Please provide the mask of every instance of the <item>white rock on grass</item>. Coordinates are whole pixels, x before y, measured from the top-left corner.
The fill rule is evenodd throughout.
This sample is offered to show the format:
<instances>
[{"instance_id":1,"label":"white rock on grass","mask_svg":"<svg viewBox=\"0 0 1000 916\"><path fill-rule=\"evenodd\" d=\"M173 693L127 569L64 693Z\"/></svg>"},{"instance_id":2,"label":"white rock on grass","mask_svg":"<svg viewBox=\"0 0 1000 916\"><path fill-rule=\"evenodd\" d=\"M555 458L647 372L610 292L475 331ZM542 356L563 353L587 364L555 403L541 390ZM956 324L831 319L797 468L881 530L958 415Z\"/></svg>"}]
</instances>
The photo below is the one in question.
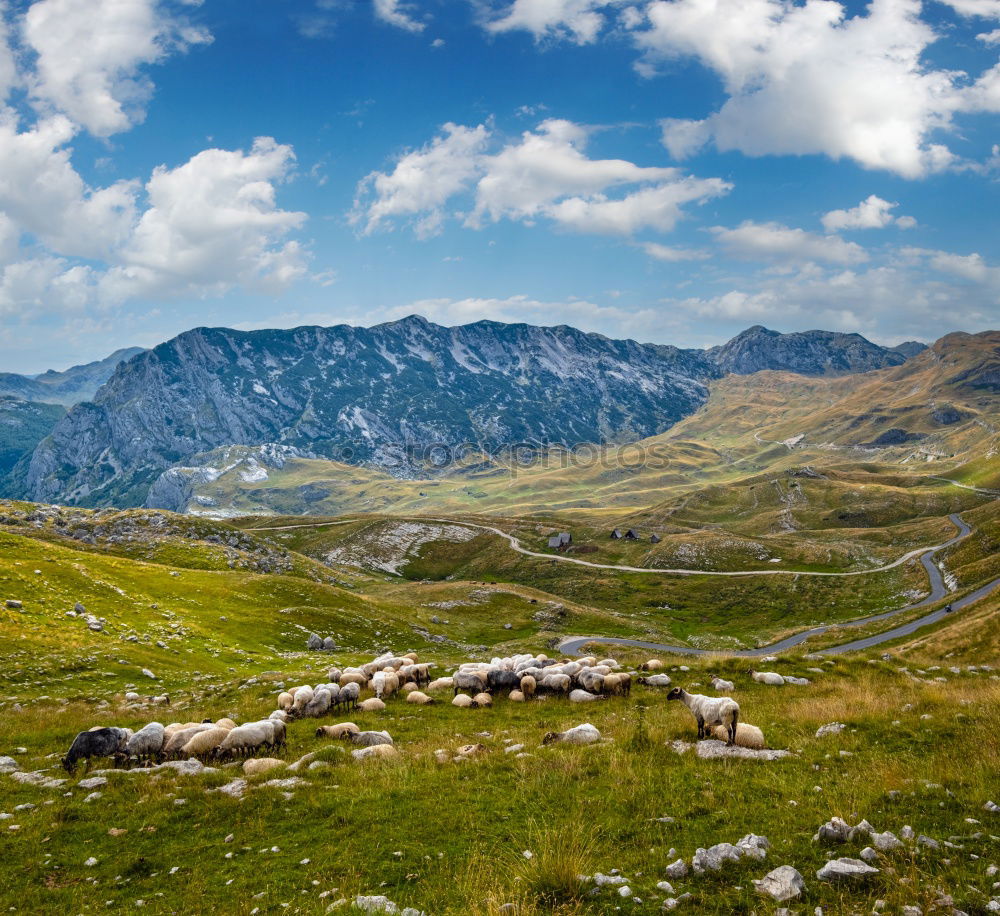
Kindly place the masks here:
<instances>
[{"instance_id":1,"label":"white rock on grass","mask_svg":"<svg viewBox=\"0 0 1000 916\"><path fill-rule=\"evenodd\" d=\"M237 799L242 797L248 785L247 779L237 778L224 785L208 791L221 793Z\"/></svg>"},{"instance_id":2,"label":"white rock on grass","mask_svg":"<svg viewBox=\"0 0 1000 916\"><path fill-rule=\"evenodd\" d=\"M106 785L108 781L107 778L100 776L89 777L91 778L82 779L77 783L77 787L84 789L96 789Z\"/></svg>"},{"instance_id":3,"label":"white rock on grass","mask_svg":"<svg viewBox=\"0 0 1000 916\"><path fill-rule=\"evenodd\" d=\"M845 857L829 861L815 873L817 878L822 881L837 883L843 883L864 882L875 875L879 874L879 869L873 867L858 859Z\"/></svg>"},{"instance_id":4,"label":"white rock on grass","mask_svg":"<svg viewBox=\"0 0 1000 916\"><path fill-rule=\"evenodd\" d=\"M831 722L820 727L817 731L815 737L817 738L821 738L829 735L838 734L844 730L846 726L842 723L838 722Z\"/></svg>"},{"instance_id":5,"label":"white rock on grass","mask_svg":"<svg viewBox=\"0 0 1000 916\"><path fill-rule=\"evenodd\" d=\"M41 771L26 772L15 771L10 773L11 778L19 783L49 789L55 789L64 785L68 780L50 777Z\"/></svg>"},{"instance_id":6,"label":"white rock on grass","mask_svg":"<svg viewBox=\"0 0 1000 916\"><path fill-rule=\"evenodd\" d=\"M678 859L664 868L664 873L668 878L677 879L685 877L688 873L688 864L682 859Z\"/></svg>"},{"instance_id":7,"label":"white rock on grass","mask_svg":"<svg viewBox=\"0 0 1000 916\"><path fill-rule=\"evenodd\" d=\"M799 897L804 892L805 883L802 875L793 866L783 865L773 870L762 879L753 882L758 892L771 897L775 901L782 902Z\"/></svg>"},{"instance_id":8,"label":"white rock on grass","mask_svg":"<svg viewBox=\"0 0 1000 916\"><path fill-rule=\"evenodd\" d=\"M0 756L0 773L4 773L16 771L20 769L20 767L16 760L8 756Z\"/></svg>"},{"instance_id":9,"label":"white rock on grass","mask_svg":"<svg viewBox=\"0 0 1000 916\"><path fill-rule=\"evenodd\" d=\"M789 750L769 749L758 750L732 745L728 745L723 741L709 739L699 741L696 746L696 755L702 759L733 758L772 761L793 756ZM680 743L675 742L674 750L679 753L684 753L689 747L680 747Z\"/></svg>"}]
</instances>

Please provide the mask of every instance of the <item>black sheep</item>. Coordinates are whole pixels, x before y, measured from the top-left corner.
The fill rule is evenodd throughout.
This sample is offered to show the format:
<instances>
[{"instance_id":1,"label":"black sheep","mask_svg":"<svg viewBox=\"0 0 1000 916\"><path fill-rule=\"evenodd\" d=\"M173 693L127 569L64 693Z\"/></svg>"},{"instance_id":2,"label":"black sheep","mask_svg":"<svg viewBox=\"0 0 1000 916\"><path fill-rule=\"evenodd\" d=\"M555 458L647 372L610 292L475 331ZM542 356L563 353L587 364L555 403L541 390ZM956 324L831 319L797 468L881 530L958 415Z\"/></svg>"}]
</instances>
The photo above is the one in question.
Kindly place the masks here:
<instances>
[{"instance_id":1,"label":"black sheep","mask_svg":"<svg viewBox=\"0 0 1000 916\"><path fill-rule=\"evenodd\" d=\"M129 737L125 729L114 727L106 727L90 731L85 731L80 733L75 737L67 754L61 761L63 766L71 775L74 771L79 760L84 760L89 768L89 760L94 757L116 757L123 754Z\"/></svg>"}]
</instances>

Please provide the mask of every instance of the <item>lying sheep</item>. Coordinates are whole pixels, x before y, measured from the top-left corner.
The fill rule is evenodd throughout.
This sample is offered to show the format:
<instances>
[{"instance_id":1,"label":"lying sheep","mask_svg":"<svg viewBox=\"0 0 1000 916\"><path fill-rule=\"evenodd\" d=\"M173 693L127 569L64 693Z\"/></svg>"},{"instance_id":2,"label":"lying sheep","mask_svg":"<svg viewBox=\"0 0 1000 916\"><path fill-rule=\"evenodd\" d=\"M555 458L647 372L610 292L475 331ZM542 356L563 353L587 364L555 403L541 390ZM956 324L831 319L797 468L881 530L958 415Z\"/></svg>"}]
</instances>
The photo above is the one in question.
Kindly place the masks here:
<instances>
[{"instance_id":1,"label":"lying sheep","mask_svg":"<svg viewBox=\"0 0 1000 916\"><path fill-rule=\"evenodd\" d=\"M582 689L573 689L569 695L569 701L573 703L588 702L603 699L599 696Z\"/></svg>"},{"instance_id":2,"label":"lying sheep","mask_svg":"<svg viewBox=\"0 0 1000 916\"><path fill-rule=\"evenodd\" d=\"M653 672L661 670L665 667L664 663L658 659L651 659L640 666L640 670Z\"/></svg>"},{"instance_id":3,"label":"lying sheep","mask_svg":"<svg viewBox=\"0 0 1000 916\"><path fill-rule=\"evenodd\" d=\"M462 708L471 708L475 705L471 697L463 693L454 695L451 705Z\"/></svg>"},{"instance_id":4,"label":"lying sheep","mask_svg":"<svg viewBox=\"0 0 1000 916\"><path fill-rule=\"evenodd\" d=\"M447 689L451 689L453 686L453 678L449 677L441 677L430 682L426 687L426 691L434 691Z\"/></svg>"},{"instance_id":5,"label":"lying sheep","mask_svg":"<svg viewBox=\"0 0 1000 916\"><path fill-rule=\"evenodd\" d=\"M588 744L600 741L601 735L597 728L588 723L586 723L559 733L553 732L547 733L543 739L543 744L561 743L576 744Z\"/></svg>"},{"instance_id":6,"label":"lying sheep","mask_svg":"<svg viewBox=\"0 0 1000 916\"><path fill-rule=\"evenodd\" d=\"M344 722L333 725L321 726L316 731L316 737L328 737L338 739L351 734L357 734L361 731L358 726L352 722Z\"/></svg>"},{"instance_id":7,"label":"lying sheep","mask_svg":"<svg viewBox=\"0 0 1000 916\"><path fill-rule=\"evenodd\" d=\"M512 690L508 697L511 702L525 702L526 698L525 694L520 690Z\"/></svg>"},{"instance_id":8,"label":"lying sheep","mask_svg":"<svg viewBox=\"0 0 1000 916\"><path fill-rule=\"evenodd\" d=\"M714 689L721 692L727 692L732 691L736 688L733 682L723 679L716 675L710 675L710 683L713 688Z\"/></svg>"},{"instance_id":9,"label":"lying sheep","mask_svg":"<svg viewBox=\"0 0 1000 916\"><path fill-rule=\"evenodd\" d=\"M748 674L756 681L763 684L773 686L779 686L784 685L785 679L782 675L775 672L759 672L749 668Z\"/></svg>"},{"instance_id":10,"label":"lying sheep","mask_svg":"<svg viewBox=\"0 0 1000 916\"><path fill-rule=\"evenodd\" d=\"M648 677L639 677L636 682L640 684L653 687L669 687L672 682L670 676L663 674L656 674Z\"/></svg>"},{"instance_id":11,"label":"lying sheep","mask_svg":"<svg viewBox=\"0 0 1000 916\"><path fill-rule=\"evenodd\" d=\"M378 745L393 745L394 743L392 738L387 731L360 731L356 733L346 733L341 736L342 740L347 740L360 747L372 747Z\"/></svg>"},{"instance_id":12,"label":"lying sheep","mask_svg":"<svg viewBox=\"0 0 1000 916\"><path fill-rule=\"evenodd\" d=\"M245 775L257 775L268 772L275 769L286 766L286 762L275 758L255 758L244 761L243 766L243 771Z\"/></svg>"},{"instance_id":13,"label":"lying sheep","mask_svg":"<svg viewBox=\"0 0 1000 916\"><path fill-rule=\"evenodd\" d=\"M491 694L486 692L482 692L475 695L472 699L475 706L482 708L488 708L492 706L493 700Z\"/></svg>"},{"instance_id":14,"label":"lying sheep","mask_svg":"<svg viewBox=\"0 0 1000 916\"><path fill-rule=\"evenodd\" d=\"M736 746L757 750L764 750L766 745L763 733L759 727L739 721L736 730L734 742ZM714 738L725 741L728 737L728 731L725 726L713 726L711 734Z\"/></svg>"},{"instance_id":15,"label":"lying sheep","mask_svg":"<svg viewBox=\"0 0 1000 916\"><path fill-rule=\"evenodd\" d=\"M414 690L409 692L406 698L407 703L419 705L428 705L435 702L432 697L418 690Z\"/></svg>"},{"instance_id":16,"label":"lying sheep","mask_svg":"<svg viewBox=\"0 0 1000 916\"><path fill-rule=\"evenodd\" d=\"M79 733L74 739L69 750L61 762L66 771L72 775L79 760L85 760L85 769L89 769L90 760L95 757L105 757L120 758L124 753L132 734L130 730L114 727L102 727L94 730Z\"/></svg>"},{"instance_id":17,"label":"lying sheep","mask_svg":"<svg viewBox=\"0 0 1000 916\"><path fill-rule=\"evenodd\" d=\"M365 712L375 712L384 711L386 708L386 704L381 700L375 697L370 697L355 706L355 709Z\"/></svg>"},{"instance_id":18,"label":"lying sheep","mask_svg":"<svg viewBox=\"0 0 1000 916\"><path fill-rule=\"evenodd\" d=\"M735 738L740 709L739 705L729 697L709 697L698 694L690 694L681 688L673 688L668 695L668 701L679 700L687 706L697 721L699 740L705 737L706 726L724 725L727 730L727 744L731 745L735 742Z\"/></svg>"},{"instance_id":19,"label":"lying sheep","mask_svg":"<svg viewBox=\"0 0 1000 916\"><path fill-rule=\"evenodd\" d=\"M161 723L153 722L143 727L128 740L125 751L127 758L142 761L159 760L166 740L165 729Z\"/></svg>"}]
</instances>

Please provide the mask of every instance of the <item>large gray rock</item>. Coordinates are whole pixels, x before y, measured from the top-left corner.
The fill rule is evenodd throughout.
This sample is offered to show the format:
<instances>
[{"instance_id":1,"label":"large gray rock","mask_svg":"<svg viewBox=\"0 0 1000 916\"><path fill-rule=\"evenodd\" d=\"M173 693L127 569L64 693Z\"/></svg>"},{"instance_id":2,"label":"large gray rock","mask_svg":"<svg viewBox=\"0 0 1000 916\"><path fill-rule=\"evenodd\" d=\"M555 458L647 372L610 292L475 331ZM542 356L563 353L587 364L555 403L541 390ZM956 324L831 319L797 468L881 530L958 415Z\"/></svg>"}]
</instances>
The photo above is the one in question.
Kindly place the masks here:
<instances>
[{"instance_id":1,"label":"large gray rock","mask_svg":"<svg viewBox=\"0 0 1000 916\"><path fill-rule=\"evenodd\" d=\"M858 859L844 857L829 861L816 872L817 878L822 881L837 883L849 883L866 881L875 875L879 874L879 869L873 867Z\"/></svg>"},{"instance_id":2,"label":"large gray rock","mask_svg":"<svg viewBox=\"0 0 1000 916\"><path fill-rule=\"evenodd\" d=\"M0 756L0 773L10 772L15 771L20 769L20 766L14 758L7 756Z\"/></svg>"},{"instance_id":3,"label":"large gray rock","mask_svg":"<svg viewBox=\"0 0 1000 916\"><path fill-rule=\"evenodd\" d=\"M308 637L306 643L308 649L312 651L318 651L323 649L323 639L313 632Z\"/></svg>"},{"instance_id":4,"label":"large gray rock","mask_svg":"<svg viewBox=\"0 0 1000 916\"><path fill-rule=\"evenodd\" d=\"M769 896L777 902L782 902L799 897L804 892L805 883L802 875L793 866L783 865L773 870L762 879L753 882L758 892Z\"/></svg>"},{"instance_id":5,"label":"large gray rock","mask_svg":"<svg viewBox=\"0 0 1000 916\"><path fill-rule=\"evenodd\" d=\"M732 745L727 745L726 742L714 739L700 740L696 746L696 755L702 759L719 759L723 758L748 759L766 761L774 761L793 756L790 751L778 749L764 749L758 750Z\"/></svg>"}]
</instances>

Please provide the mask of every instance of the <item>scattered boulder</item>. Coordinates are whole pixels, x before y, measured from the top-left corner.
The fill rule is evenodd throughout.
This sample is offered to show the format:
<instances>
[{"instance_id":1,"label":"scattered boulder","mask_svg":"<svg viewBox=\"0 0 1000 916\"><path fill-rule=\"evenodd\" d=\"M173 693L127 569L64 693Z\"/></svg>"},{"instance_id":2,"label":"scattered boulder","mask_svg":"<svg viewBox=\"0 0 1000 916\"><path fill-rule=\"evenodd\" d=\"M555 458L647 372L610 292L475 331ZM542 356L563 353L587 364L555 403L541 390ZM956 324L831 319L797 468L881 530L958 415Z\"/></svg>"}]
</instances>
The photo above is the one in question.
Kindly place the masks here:
<instances>
[{"instance_id":1,"label":"scattered boulder","mask_svg":"<svg viewBox=\"0 0 1000 916\"><path fill-rule=\"evenodd\" d=\"M0 773L12 772L20 769L20 767L16 760L8 756L0 756Z\"/></svg>"},{"instance_id":2,"label":"scattered boulder","mask_svg":"<svg viewBox=\"0 0 1000 916\"><path fill-rule=\"evenodd\" d=\"M10 599L6 599L5 604L6 608L14 610L20 610L23 606L21 600Z\"/></svg>"},{"instance_id":3,"label":"scattered boulder","mask_svg":"<svg viewBox=\"0 0 1000 916\"><path fill-rule=\"evenodd\" d=\"M815 873L817 878L822 881L834 883L848 883L865 881L879 873L879 869L873 867L858 859L845 857L829 861Z\"/></svg>"},{"instance_id":4,"label":"scattered boulder","mask_svg":"<svg viewBox=\"0 0 1000 916\"><path fill-rule=\"evenodd\" d=\"M773 761L793 756L790 751L777 749L754 749L727 744L723 741L714 739L706 739L698 742L696 746L696 755L702 759L734 758ZM687 747L682 748L675 746L675 751L682 753L687 750Z\"/></svg>"},{"instance_id":5,"label":"scattered boulder","mask_svg":"<svg viewBox=\"0 0 1000 916\"><path fill-rule=\"evenodd\" d=\"M820 727L817 731L815 737L817 738L821 738L829 735L838 734L844 730L846 726L842 723L838 722L831 722Z\"/></svg>"},{"instance_id":6,"label":"scattered boulder","mask_svg":"<svg viewBox=\"0 0 1000 916\"><path fill-rule=\"evenodd\" d=\"M773 870L762 879L753 882L758 892L771 897L775 901L782 902L799 897L804 892L805 884L803 877L793 866L783 865Z\"/></svg>"}]
</instances>

